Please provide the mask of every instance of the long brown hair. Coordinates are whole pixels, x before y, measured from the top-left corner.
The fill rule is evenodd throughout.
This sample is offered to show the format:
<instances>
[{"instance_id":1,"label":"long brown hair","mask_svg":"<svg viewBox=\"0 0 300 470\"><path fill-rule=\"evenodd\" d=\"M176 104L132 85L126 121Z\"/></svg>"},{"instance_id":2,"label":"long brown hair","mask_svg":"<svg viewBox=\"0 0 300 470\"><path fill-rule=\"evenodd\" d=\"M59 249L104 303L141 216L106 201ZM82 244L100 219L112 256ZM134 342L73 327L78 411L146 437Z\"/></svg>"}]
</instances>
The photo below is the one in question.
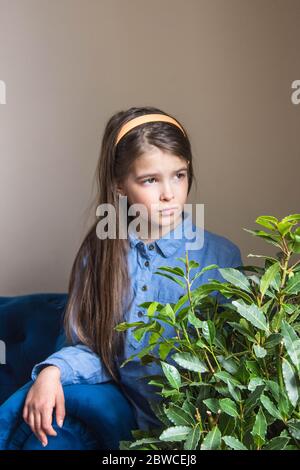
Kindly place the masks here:
<instances>
[{"instance_id":1,"label":"long brown hair","mask_svg":"<svg viewBox=\"0 0 300 470\"><path fill-rule=\"evenodd\" d=\"M134 160L147 151L149 145L157 147L189 162L188 185L189 194L193 179L192 155L190 143L186 129L180 124L184 130L186 135L175 125L165 122L148 122L136 127L123 136L119 143L115 146L116 137L123 124L135 117L146 114L167 114L178 121L175 117L159 109L152 107L133 107L125 111L118 112L109 119L105 128L102 140L100 155L96 170L97 194L93 203L95 218L78 251L71 270L68 291L69 295L65 311L64 325L68 341L72 343L74 328L79 341L91 348L101 359L106 371L111 375L112 379L118 383L120 379L117 367L117 359L119 354L123 352L124 344L124 333L118 332L113 328L124 319L124 313L130 306L132 301L131 284L128 273L127 258L129 245L128 239L114 238L99 239L96 232L96 227L100 220L96 215L96 208L101 204L108 203L114 205L116 212L116 234L119 233L119 218L117 186L127 175ZM131 218L128 216L127 230Z\"/></svg>"}]
</instances>

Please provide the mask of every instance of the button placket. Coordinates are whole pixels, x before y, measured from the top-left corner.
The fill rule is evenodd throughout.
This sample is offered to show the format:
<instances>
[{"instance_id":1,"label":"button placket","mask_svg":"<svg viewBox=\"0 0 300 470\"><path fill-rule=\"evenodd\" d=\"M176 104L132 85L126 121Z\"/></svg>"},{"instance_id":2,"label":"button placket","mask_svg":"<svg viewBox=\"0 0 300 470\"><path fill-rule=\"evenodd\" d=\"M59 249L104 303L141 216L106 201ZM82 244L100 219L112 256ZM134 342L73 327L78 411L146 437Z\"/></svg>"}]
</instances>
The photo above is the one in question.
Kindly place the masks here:
<instances>
[{"instance_id":1,"label":"button placket","mask_svg":"<svg viewBox=\"0 0 300 470\"><path fill-rule=\"evenodd\" d=\"M148 300L146 297L151 285L151 270L143 268L145 263L150 265L150 261L147 260L142 262L142 269L139 270L139 279L137 283L137 291L133 308L133 315L134 317L133 321L142 321L146 324L150 321L146 314L147 309L139 306L141 304ZM140 341L136 340L133 335L133 332L130 331L129 334L130 335L129 342L131 345L131 347L135 349L144 347L143 344L144 338ZM143 257L139 254L140 260Z\"/></svg>"}]
</instances>

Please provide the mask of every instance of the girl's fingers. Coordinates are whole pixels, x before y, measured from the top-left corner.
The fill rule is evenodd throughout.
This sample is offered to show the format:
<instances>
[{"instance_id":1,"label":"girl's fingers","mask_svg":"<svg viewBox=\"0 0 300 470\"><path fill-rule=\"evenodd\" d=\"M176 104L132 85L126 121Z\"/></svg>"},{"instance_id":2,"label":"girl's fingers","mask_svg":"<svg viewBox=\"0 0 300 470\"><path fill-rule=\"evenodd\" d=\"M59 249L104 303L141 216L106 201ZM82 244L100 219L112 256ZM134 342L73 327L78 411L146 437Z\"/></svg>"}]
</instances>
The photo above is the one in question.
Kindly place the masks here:
<instances>
[{"instance_id":1,"label":"girl's fingers","mask_svg":"<svg viewBox=\"0 0 300 470\"><path fill-rule=\"evenodd\" d=\"M65 404L64 395L62 394L59 396L58 397L56 403L56 421L59 427L62 427L65 416Z\"/></svg>"},{"instance_id":2,"label":"girl's fingers","mask_svg":"<svg viewBox=\"0 0 300 470\"><path fill-rule=\"evenodd\" d=\"M27 404L25 407L24 405L22 416L25 422L27 422L28 416L28 409Z\"/></svg>"},{"instance_id":3,"label":"girl's fingers","mask_svg":"<svg viewBox=\"0 0 300 470\"><path fill-rule=\"evenodd\" d=\"M38 418L36 418L36 414L32 413L34 412L29 412L28 420L28 424L30 427L32 431L38 440L40 440L43 446L47 445L47 437L45 442L45 440L41 441L41 440L36 430L35 424L36 426L36 419L38 422Z\"/></svg>"},{"instance_id":4,"label":"girl's fingers","mask_svg":"<svg viewBox=\"0 0 300 470\"><path fill-rule=\"evenodd\" d=\"M31 412L29 412L28 419L28 424L34 434L35 432L35 423L34 414L31 410Z\"/></svg>"},{"instance_id":5,"label":"girl's fingers","mask_svg":"<svg viewBox=\"0 0 300 470\"><path fill-rule=\"evenodd\" d=\"M57 433L52 426L52 409L53 408L49 409L50 408L43 410L41 414L41 428L42 432L48 435L55 436L57 436Z\"/></svg>"},{"instance_id":6,"label":"girl's fingers","mask_svg":"<svg viewBox=\"0 0 300 470\"><path fill-rule=\"evenodd\" d=\"M46 434L45 434L41 428L41 417L40 413L36 413L35 416L35 428L36 432L35 434L38 439L39 439L43 446L46 446L48 442Z\"/></svg>"}]
</instances>

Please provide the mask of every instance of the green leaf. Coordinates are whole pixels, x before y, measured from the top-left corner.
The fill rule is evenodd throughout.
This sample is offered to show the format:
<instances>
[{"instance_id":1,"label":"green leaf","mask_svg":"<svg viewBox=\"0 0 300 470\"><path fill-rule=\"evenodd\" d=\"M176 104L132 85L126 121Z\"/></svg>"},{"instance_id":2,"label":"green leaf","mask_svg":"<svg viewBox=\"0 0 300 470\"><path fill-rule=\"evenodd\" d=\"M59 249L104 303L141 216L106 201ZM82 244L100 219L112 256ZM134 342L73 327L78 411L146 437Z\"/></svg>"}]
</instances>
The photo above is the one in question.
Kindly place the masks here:
<instances>
[{"instance_id":1,"label":"green leaf","mask_svg":"<svg viewBox=\"0 0 300 470\"><path fill-rule=\"evenodd\" d=\"M281 287L281 276L279 272L278 272L273 279L270 284L270 288L271 287L277 292L279 292Z\"/></svg>"},{"instance_id":2,"label":"green leaf","mask_svg":"<svg viewBox=\"0 0 300 470\"><path fill-rule=\"evenodd\" d=\"M271 401L269 397L263 394L262 394L260 398L260 400L264 407L269 413L272 416L277 419L282 420L282 417L277 408L275 404Z\"/></svg>"},{"instance_id":3,"label":"green leaf","mask_svg":"<svg viewBox=\"0 0 300 470\"><path fill-rule=\"evenodd\" d=\"M259 216L256 220L255 222L260 225L264 226L264 227L269 229L273 231L274 230L276 230L278 222L278 220L276 217L270 216Z\"/></svg>"},{"instance_id":4,"label":"green leaf","mask_svg":"<svg viewBox=\"0 0 300 470\"><path fill-rule=\"evenodd\" d=\"M219 266L215 264L214 264L206 266L197 273L195 275L192 280L192 283L199 277L205 273L203 272L209 271L207 270L218 269L219 267Z\"/></svg>"},{"instance_id":5,"label":"green leaf","mask_svg":"<svg viewBox=\"0 0 300 470\"><path fill-rule=\"evenodd\" d=\"M258 364L257 361L252 361L246 360L245 363L245 365L247 369L250 373L256 377L259 377L260 375L260 369Z\"/></svg>"},{"instance_id":6,"label":"green leaf","mask_svg":"<svg viewBox=\"0 0 300 470\"><path fill-rule=\"evenodd\" d=\"M160 440L163 441L177 442L185 440L189 434L191 432L192 428L187 426L176 426L172 427L167 428L169 429L164 430L162 434L159 437Z\"/></svg>"},{"instance_id":7,"label":"green leaf","mask_svg":"<svg viewBox=\"0 0 300 470\"><path fill-rule=\"evenodd\" d=\"M254 437L258 437L259 438L258 442L262 443L265 441L265 437L267 429L267 424L265 416L261 408L260 408L256 416L254 425L252 430L251 433Z\"/></svg>"},{"instance_id":8,"label":"green leaf","mask_svg":"<svg viewBox=\"0 0 300 470\"><path fill-rule=\"evenodd\" d=\"M285 316L285 314L283 306L281 305L278 311L277 311L272 319L271 324L272 328L277 332L281 327L281 325L282 321Z\"/></svg>"},{"instance_id":9,"label":"green leaf","mask_svg":"<svg viewBox=\"0 0 300 470\"><path fill-rule=\"evenodd\" d=\"M278 225L278 230L282 236L282 237L286 236L291 229L293 225L293 224L287 221L285 222L279 222Z\"/></svg>"},{"instance_id":10,"label":"green leaf","mask_svg":"<svg viewBox=\"0 0 300 470\"><path fill-rule=\"evenodd\" d=\"M241 324L236 322L227 322L233 329L238 331L250 341L252 342L256 341L255 336L246 328Z\"/></svg>"},{"instance_id":11,"label":"green leaf","mask_svg":"<svg viewBox=\"0 0 300 470\"><path fill-rule=\"evenodd\" d=\"M280 398L280 388L277 382L275 382L271 380L267 380L265 381L267 390L271 393L276 402L278 402Z\"/></svg>"},{"instance_id":12,"label":"green leaf","mask_svg":"<svg viewBox=\"0 0 300 470\"><path fill-rule=\"evenodd\" d=\"M265 349L262 347L256 344L253 347L255 354L257 358L261 358L265 357L267 353L266 349Z\"/></svg>"},{"instance_id":13,"label":"green leaf","mask_svg":"<svg viewBox=\"0 0 300 470\"><path fill-rule=\"evenodd\" d=\"M264 381L259 377L252 377L249 382L248 385L248 390L252 391L250 392L254 391L257 386L265 384L264 383Z\"/></svg>"},{"instance_id":14,"label":"green leaf","mask_svg":"<svg viewBox=\"0 0 300 470\"><path fill-rule=\"evenodd\" d=\"M200 328L202 325L202 321L194 314L192 310L190 310L188 314L188 320L191 324L197 328Z\"/></svg>"},{"instance_id":15,"label":"green leaf","mask_svg":"<svg viewBox=\"0 0 300 470\"><path fill-rule=\"evenodd\" d=\"M172 365L165 362L161 361L162 368L165 375L167 379L171 386L179 390L181 383L181 378L180 374L176 368Z\"/></svg>"},{"instance_id":16,"label":"green leaf","mask_svg":"<svg viewBox=\"0 0 300 470\"><path fill-rule=\"evenodd\" d=\"M195 422L195 419L187 412L184 409L173 403L168 407L170 408L164 408L165 413L166 415L172 423L178 426L182 425L183 426L193 426Z\"/></svg>"},{"instance_id":17,"label":"green leaf","mask_svg":"<svg viewBox=\"0 0 300 470\"><path fill-rule=\"evenodd\" d=\"M203 441L201 446L201 450L212 450L219 449L221 444L221 433L218 427L219 426L215 426L206 436Z\"/></svg>"},{"instance_id":18,"label":"green leaf","mask_svg":"<svg viewBox=\"0 0 300 470\"><path fill-rule=\"evenodd\" d=\"M221 410L227 414L235 418L235 417L239 416L239 414L235 404L234 401L229 398L225 398L220 400L219 401Z\"/></svg>"},{"instance_id":19,"label":"green leaf","mask_svg":"<svg viewBox=\"0 0 300 470\"><path fill-rule=\"evenodd\" d=\"M235 450L248 450L238 439L232 436L223 436L222 438L226 445L231 448Z\"/></svg>"},{"instance_id":20,"label":"green leaf","mask_svg":"<svg viewBox=\"0 0 300 470\"><path fill-rule=\"evenodd\" d=\"M291 246L293 252L296 253L300 253L300 243L299 241L296 241L292 244L292 248ZM300 238L299 236L297 236L297 240Z\"/></svg>"},{"instance_id":21,"label":"green leaf","mask_svg":"<svg viewBox=\"0 0 300 470\"><path fill-rule=\"evenodd\" d=\"M209 343L212 347L212 345L214 341L216 332L214 323L210 320L206 320L208 321L202 321L202 329L203 335L205 338Z\"/></svg>"},{"instance_id":22,"label":"green leaf","mask_svg":"<svg viewBox=\"0 0 300 470\"><path fill-rule=\"evenodd\" d=\"M181 296L177 303L175 304L173 308L175 313L189 300L188 294L184 294L186 295Z\"/></svg>"},{"instance_id":23,"label":"green leaf","mask_svg":"<svg viewBox=\"0 0 300 470\"><path fill-rule=\"evenodd\" d=\"M196 343L196 345L202 349L206 349L209 350L209 348L203 339L199 338Z\"/></svg>"},{"instance_id":24,"label":"green leaf","mask_svg":"<svg viewBox=\"0 0 300 470\"><path fill-rule=\"evenodd\" d=\"M160 359L165 360L169 353L173 348L173 344L164 342L161 342L159 346L159 355Z\"/></svg>"},{"instance_id":25,"label":"green leaf","mask_svg":"<svg viewBox=\"0 0 300 470\"><path fill-rule=\"evenodd\" d=\"M221 355L217 355L219 356L216 356L218 361L222 366L225 370L231 374L235 374L238 370L238 368L239 364L232 358L227 358Z\"/></svg>"},{"instance_id":26,"label":"green leaf","mask_svg":"<svg viewBox=\"0 0 300 470\"><path fill-rule=\"evenodd\" d=\"M197 268L201 265L199 263L193 260L192 260L190 261L189 262L189 268L190 270L196 268Z\"/></svg>"},{"instance_id":27,"label":"green leaf","mask_svg":"<svg viewBox=\"0 0 300 470\"><path fill-rule=\"evenodd\" d=\"M242 229L250 233L255 236L260 237L258 238L263 238L266 242L271 244L281 249L280 240L280 236L274 235L272 235L260 230L251 230L244 228Z\"/></svg>"},{"instance_id":28,"label":"green leaf","mask_svg":"<svg viewBox=\"0 0 300 470\"><path fill-rule=\"evenodd\" d=\"M146 438L140 439L130 444L129 448L132 449L141 445L148 444L158 443L160 442L158 438L154 438L148 437L150 438Z\"/></svg>"},{"instance_id":29,"label":"green leaf","mask_svg":"<svg viewBox=\"0 0 300 470\"><path fill-rule=\"evenodd\" d=\"M215 377L226 383L229 381L233 384L232 385L236 386L240 388L244 388L241 383L230 374L228 372L224 371L219 371L214 374L214 378Z\"/></svg>"},{"instance_id":30,"label":"green leaf","mask_svg":"<svg viewBox=\"0 0 300 470\"><path fill-rule=\"evenodd\" d=\"M173 324L175 324L175 313L173 309L169 303L167 303L164 308L160 311L160 314L165 315L170 319Z\"/></svg>"},{"instance_id":31,"label":"green leaf","mask_svg":"<svg viewBox=\"0 0 300 470\"><path fill-rule=\"evenodd\" d=\"M296 367L299 372L300 368L300 340L298 336L292 326L287 323L286 321L282 320L281 327L281 333L283 337L284 344L286 348L288 354L292 362Z\"/></svg>"},{"instance_id":32,"label":"green leaf","mask_svg":"<svg viewBox=\"0 0 300 470\"><path fill-rule=\"evenodd\" d=\"M258 385L255 389L249 396L246 400L244 406L244 412L245 416L249 415L252 411L253 409L256 405L259 400L262 393L265 387L265 385Z\"/></svg>"},{"instance_id":33,"label":"green leaf","mask_svg":"<svg viewBox=\"0 0 300 470\"><path fill-rule=\"evenodd\" d=\"M180 280L176 278L174 278L174 277L167 274L162 273L157 271L155 271L154 274L158 274L169 279L178 284L184 289L186 288L186 284Z\"/></svg>"},{"instance_id":34,"label":"green leaf","mask_svg":"<svg viewBox=\"0 0 300 470\"><path fill-rule=\"evenodd\" d=\"M265 272L261 279L260 284L260 290L262 298L263 298L272 281L273 281L276 275L279 271L280 270L280 266L279 262L277 262L270 266Z\"/></svg>"},{"instance_id":35,"label":"green leaf","mask_svg":"<svg viewBox=\"0 0 300 470\"><path fill-rule=\"evenodd\" d=\"M172 357L177 364L178 364L185 369L196 372L201 372L199 373L207 372L207 368L205 364L196 356L190 353L175 353Z\"/></svg>"},{"instance_id":36,"label":"green leaf","mask_svg":"<svg viewBox=\"0 0 300 470\"><path fill-rule=\"evenodd\" d=\"M139 326L135 328L132 334L139 342L146 332L154 331L155 332L160 332L161 330L161 326L158 322L154 321L152 321L148 323L144 323L144 326Z\"/></svg>"},{"instance_id":37,"label":"green leaf","mask_svg":"<svg viewBox=\"0 0 300 470\"><path fill-rule=\"evenodd\" d=\"M237 402L240 402L241 400L241 394L239 389L236 390L234 386L233 386L229 380L227 380L227 382L228 390L233 399Z\"/></svg>"},{"instance_id":38,"label":"green leaf","mask_svg":"<svg viewBox=\"0 0 300 470\"><path fill-rule=\"evenodd\" d=\"M282 360L282 370L286 391L290 401L294 407L296 407L299 397L299 391L298 387L295 373L293 368L289 361L284 358Z\"/></svg>"},{"instance_id":39,"label":"green leaf","mask_svg":"<svg viewBox=\"0 0 300 470\"><path fill-rule=\"evenodd\" d=\"M296 273L294 276L289 279L285 288L283 291L284 293L288 295L297 294L300 292L300 273Z\"/></svg>"},{"instance_id":40,"label":"green leaf","mask_svg":"<svg viewBox=\"0 0 300 470\"><path fill-rule=\"evenodd\" d=\"M182 268L178 267L158 267L159 270L169 272L182 277L185 277L185 274Z\"/></svg>"},{"instance_id":41,"label":"green leaf","mask_svg":"<svg viewBox=\"0 0 300 470\"><path fill-rule=\"evenodd\" d=\"M125 322L119 323L115 328L116 331L125 331L130 328L137 326L144 326L147 324L144 322L141 321L137 322L129 323Z\"/></svg>"},{"instance_id":42,"label":"green leaf","mask_svg":"<svg viewBox=\"0 0 300 470\"><path fill-rule=\"evenodd\" d=\"M292 406L290 402L286 392L285 389L280 389L279 393L279 397L278 408L280 412L284 419L287 419L289 416Z\"/></svg>"},{"instance_id":43,"label":"green leaf","mask_svg":"<svg viewBox=\"0 0 300 470\"><path fill-rule=\"evenodd\" d=\"M300 440L300 421L295 419L292 419L287 422L288 426L288 429L290 433L295 439Z\"/></svg>"},{"instance_id":44,"label":"green leaf","mask_svg":"<svg viewBox=\"0 0 300 470\"><path fill-rule=\"evenodd\" d=\"M188 435L186 440L184 444L184 450L196 450L200 439L201 435L200 429L198 423L190 432Z\"/></svg>"},{"instance_id":45,"label":"green leaf","mask_svg":"<svg viewBox=\"0 0 300 470\"><path fill-rule=\"evenodd\" d=\"M289 215L284 218L283 218L281 222L292 222L296 223L300 222L300 214L292 214L290 215Z\"/></svg>"},{"instance_id":46,"label":"green leaf","mask_svg":"<svg viewBox=\"0 0 300 470\"><path fill-rule=\"evenodd\" d=\"M156 311L156 308L158 304L159 306L159 302L155 301L153 303L152 301L150 305L147 309L147 314L149 317L153 317Z\"/></svg>"},{"instance_id":47,"label":"green leaf","mask_svg":"<svg viewBox=\"0 0 300 470\"><path fill-rule=\"evenodd\" d=\"M239 300L231 302L237 309L241 316L245 318L253 325L259 329L265 331L265 332L269 332L269 328L267 324L266 319L262 311L254 304L248 305L243 301Z\"/></svg>"},{"instance_id":48,"label":"green leaf","mask_svg":"<svg viewBox=\"0 0 300 470\"><path fill-rule=\"evenodd\" d=\"M290 438L288 437L282 437L278 436L270 440L262 449L263 450L284 450L290 440Z\"/></svg>"},{"instance_id":49,"label":"green leaf","mask_svg":"<svg viewBox=\"0 0 300 470\"><path fill-rule=\"evenodd\" d=\"M281 342L282 338L283 337L279 334L273 333L275 334L271 334L266 340L264 344L264 346L266 349L270 349L276 346Z\"/></svg>"},{"instance_id":50,"label":"green leaf","mask_svg":"<svg viewBox=\"0 0 300 470\"><path fill-rule=\"evenodd\" d=\"M217 398L211 398L203 400L203 402L207 407L208 409L214 413L217 413L220 408L219 401Z\"/></svg>"},{"instance_id":51,"label":"green leaf","mask_svg":"<svg viewBox=\"0 0 300 470\"><path fill-rule=\"evenodd\" d=\"M250 293L252 293L249 282L246 276L239 271L239 270L232 268L220 268L219 271L224 278L226 280L235 286L236 286Z\"/></svg>"}]
</instances>

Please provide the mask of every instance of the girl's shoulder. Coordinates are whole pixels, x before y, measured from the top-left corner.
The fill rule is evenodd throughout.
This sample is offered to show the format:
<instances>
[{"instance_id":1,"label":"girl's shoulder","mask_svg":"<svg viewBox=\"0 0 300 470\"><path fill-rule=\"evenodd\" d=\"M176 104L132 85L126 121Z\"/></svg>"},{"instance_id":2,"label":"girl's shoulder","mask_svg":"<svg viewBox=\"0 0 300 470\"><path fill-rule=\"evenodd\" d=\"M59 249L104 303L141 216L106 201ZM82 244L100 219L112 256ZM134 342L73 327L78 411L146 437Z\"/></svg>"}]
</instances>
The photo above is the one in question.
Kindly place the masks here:
<instances>
[{"instance_id":1,"label":"girl's shoulder","mask_svg":"<svg viewBox=\"0 0 300 470\"><path fill-rule=\"evenodd\" d=\"M205 257L214 258L219 262L227 264L229 261L229 263L233 260L235 264L242 264L241 253L239 246L227 237L223 235L217 233L210 230L200 228L193 224L194 230L197 234L198 239L202 244L201 248L194 250L199 252L199 257L205 255Z\"/></svg>"}]
</instances>

